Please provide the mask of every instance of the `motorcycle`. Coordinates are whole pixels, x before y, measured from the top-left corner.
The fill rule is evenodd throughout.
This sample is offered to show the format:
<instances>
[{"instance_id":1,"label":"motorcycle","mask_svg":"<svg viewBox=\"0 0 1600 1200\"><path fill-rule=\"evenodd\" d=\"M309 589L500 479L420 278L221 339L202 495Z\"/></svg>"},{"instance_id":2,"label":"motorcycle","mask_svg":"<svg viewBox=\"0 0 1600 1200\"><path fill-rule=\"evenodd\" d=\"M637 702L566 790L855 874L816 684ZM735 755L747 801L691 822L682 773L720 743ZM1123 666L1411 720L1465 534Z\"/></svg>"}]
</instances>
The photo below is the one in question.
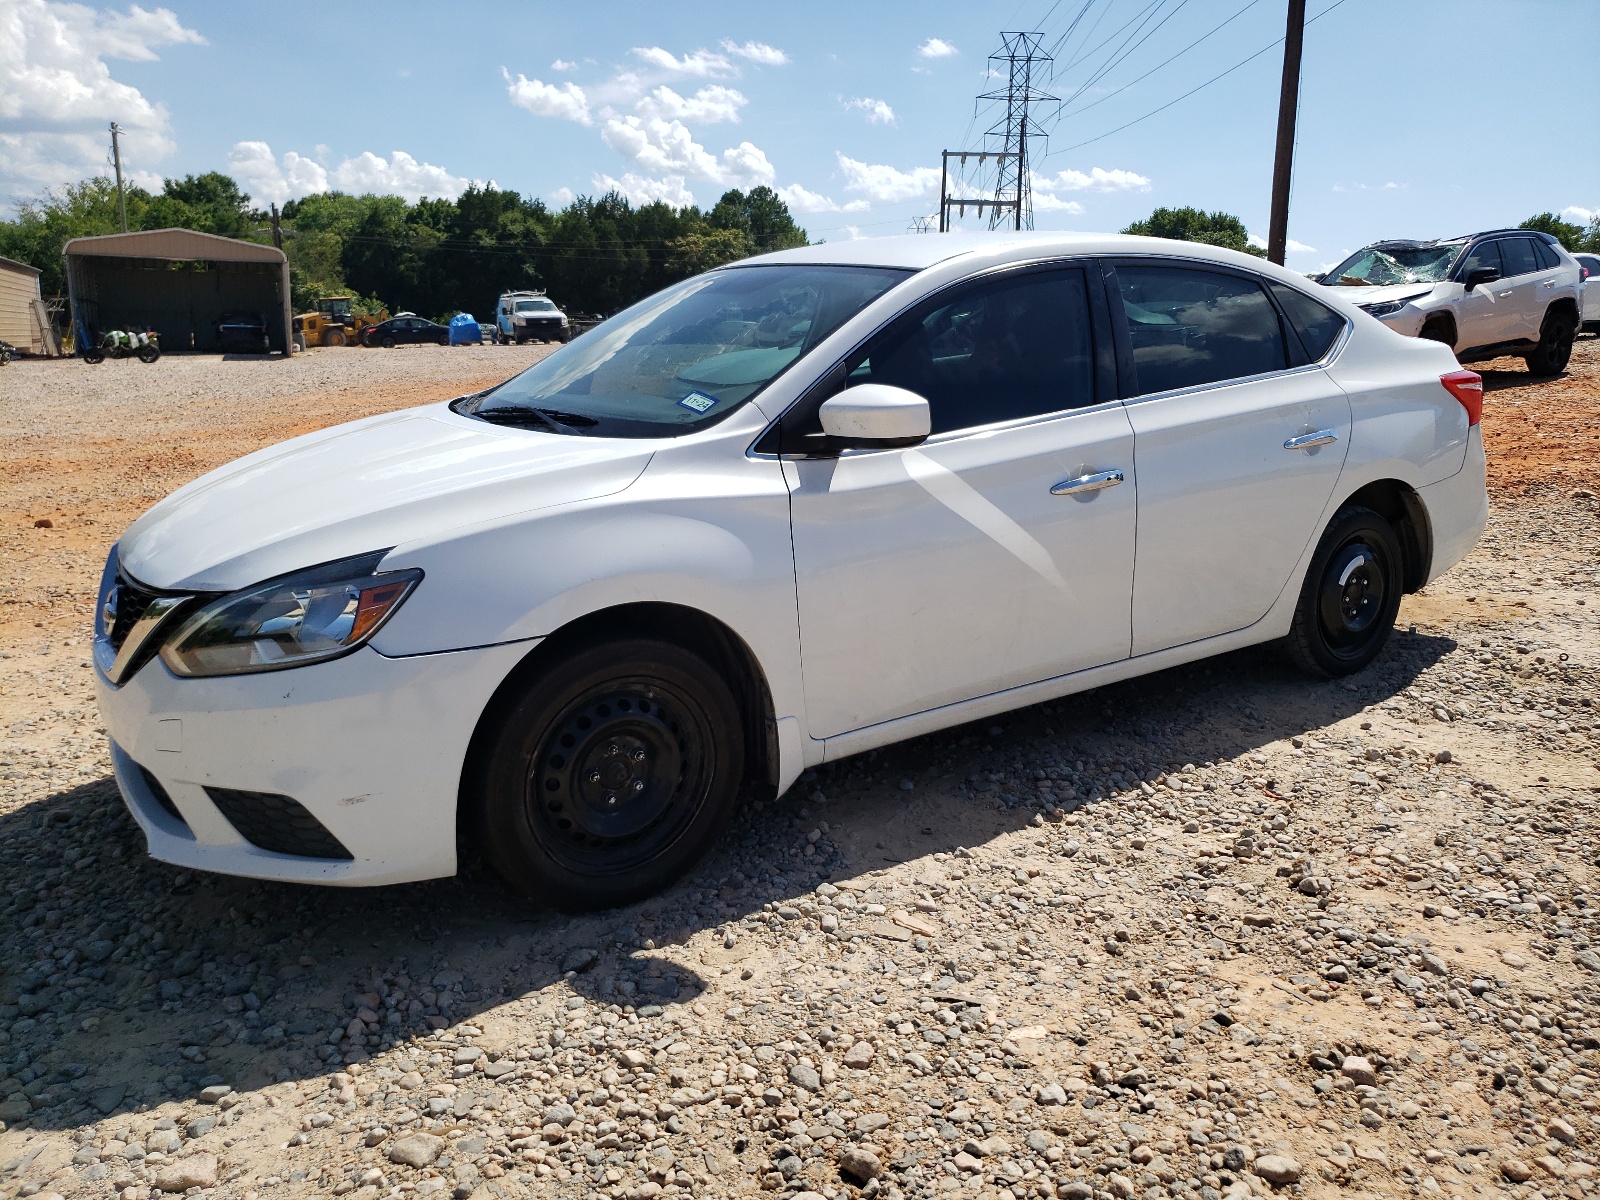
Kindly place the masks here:
<instances>
[{"instance_id":1,"label":"motorcycle","mask_svg":"<svg viewBox=\"0 0 1600 1200\"><path fill-rule=\"evenodd\" d=\"M124 359L134 357L145 363L153 363L158 360L161 354L156 331L152 329L127 331L115 330L106 332L97 342L91 342L83 347L82 354L85 362L95 366L107 358Z\"/></svg>"},{"instance_id":2,"label":"motorcycle","mask_svg":"<svg viewBox=\"0 0 1600 1200\"><path fill-rule=\"evenodd\" d=\"M0 366L4 365L14 358L19 356L17 348L10 343L0 340Z\"/></svg>"}]
</instances>

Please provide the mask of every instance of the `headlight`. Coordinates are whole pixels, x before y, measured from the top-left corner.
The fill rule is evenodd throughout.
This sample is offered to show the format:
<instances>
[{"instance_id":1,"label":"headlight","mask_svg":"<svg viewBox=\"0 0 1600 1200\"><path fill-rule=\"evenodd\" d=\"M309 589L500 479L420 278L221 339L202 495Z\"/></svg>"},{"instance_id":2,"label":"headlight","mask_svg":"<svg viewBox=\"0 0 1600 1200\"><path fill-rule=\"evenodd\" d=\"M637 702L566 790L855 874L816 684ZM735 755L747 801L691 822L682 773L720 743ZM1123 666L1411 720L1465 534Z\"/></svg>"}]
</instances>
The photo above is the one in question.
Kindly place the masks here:
<instances>
[{"instance_id":1,"label":"headlight","mask_svg":"<svg viewBox=\"0 0 1600 1200\"><path fill-rule=\"evenodd\" d=\"M188 677L248 673L296 667L337 657L363 645L399 607L423 576L420 570L373 573L384 551L327 564L219 598L194 613L161 648L161 658L175 674Z\"/></svg>"},{"instance_id":2,"label":"headlight","mask_svg":"<svg viewBox=\"0 0 1600 1200\"><path fill-rule=\"evenodd\" d=\"M1410 303L1410 299L1401 299L1374 303L1360 306L1365 312L1376 317L1382 317L1396 313Z\"/></svg>"}]
</instances>

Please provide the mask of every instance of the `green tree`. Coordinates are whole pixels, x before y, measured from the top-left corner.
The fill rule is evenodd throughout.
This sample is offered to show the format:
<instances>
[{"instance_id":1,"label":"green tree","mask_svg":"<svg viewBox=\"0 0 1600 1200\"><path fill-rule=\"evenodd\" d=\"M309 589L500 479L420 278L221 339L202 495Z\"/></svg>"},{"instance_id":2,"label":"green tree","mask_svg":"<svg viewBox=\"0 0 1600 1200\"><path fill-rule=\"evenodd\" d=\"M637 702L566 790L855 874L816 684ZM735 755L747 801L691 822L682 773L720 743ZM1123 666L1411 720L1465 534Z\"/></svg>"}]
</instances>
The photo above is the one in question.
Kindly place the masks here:
<instances>
[{"instance_id":1,"label":"green tree","mask_svg":"<svg viewBox=\"0 0 1600 1200\"><path fill-rule=\"evenodd\" d=\"M740 229L714 228L685 234L668 243L667 267L669 271L687 277L750 256L752 252L752 237Z\"/></svg>"},{"instance_id":2,"label":"green tree","mask_svg":"<svg viewBox=\"0 0 1600 1200\"><path fill-rule=\"evenodd\" d=\"M74 238L118 233L120 229L116 185L103 175L45 193L40 199L21 202L14 220L0 220L0 255L27 263L41 270L40 284L43 295L60 295L66 291L62 254L63 244ZM125 194L130 228L141 228L140 222L152 196L140 187L128 187Z\"/></svg>"},{"instance_id":3,"label":"green tree","mask_svg":"<svg viewBox=\"0 0 1600 1200\"><path fill-rule=\"evenodd\" d=\"M809 244L807 236L795 223L785 203L774 190L763 185L752 189L747 195L735 189L726 192L707 216L707 223L716 229L740 230L749 236L752 253L765 253Z\"/></svg>"},{"instance_id":4,"label":"green tree","mask_svg":"<svg viewBox=\"0 0 1600 1200\"><path fill-rule=\"evenodd\" d=\"M1522 222L1518 228L1536 231L1552 235L1570 252L1586 249L1587 233L1584 227L1561 219L1555 214L1547 211L1530 217Z\"/></svg>"},{"instance_id":5,"label":"green tree","mask_svg":"<svg viewBox=\"0 0 1600 1200\"><path fill-rule=\"evenodd\" d=\"M1134 222L1121 231L1126 234L1190 241L1213 245L1263 257L1264 251L1249 244L1246 227L1238 217L1222 211L1208 212L1192 207L1172 208L1158 208L1146 219Z\"/></svg>"},{"instance_id":6,"label":"green tree","mask_svg":"<svg viewBox=\"0 0 1600 1200\"><path fill-rule=\"evenodd\" d=\"M130 227L142 229L186 228L233 238L246 239L257 226L250 210L250 198L231 177L217 172L208 173L165 180L162 194L151 201L135 227L130 213Z\"/></svg>"}]
</instances>

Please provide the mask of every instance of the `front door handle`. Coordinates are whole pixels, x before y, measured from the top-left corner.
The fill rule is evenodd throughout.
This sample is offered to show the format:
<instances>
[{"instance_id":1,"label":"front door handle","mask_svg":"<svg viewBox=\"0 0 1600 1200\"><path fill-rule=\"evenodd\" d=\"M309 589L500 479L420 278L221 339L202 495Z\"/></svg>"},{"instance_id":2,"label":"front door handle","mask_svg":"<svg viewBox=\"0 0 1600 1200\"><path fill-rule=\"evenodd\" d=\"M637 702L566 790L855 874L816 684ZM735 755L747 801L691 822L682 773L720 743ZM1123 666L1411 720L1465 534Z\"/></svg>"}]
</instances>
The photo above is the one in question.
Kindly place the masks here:
<instances>
[{"instance_id":1,"label":"front door handle","mask_svg":"<svg viewBox=\"0 0 1600 1200\"><path fill-rule=\"evenodd\" d=\"M1283 445L1286 450L1305 450L1337 442L1338 438L1336 431L1327 429L1301 435L1286 440Z\"/></svg>"},{"instance_id":2,"label":"front door handle","mask_svg":"<svg viewBox=\"0 0 1600 1200\"><path fill-rule=\"evenodd\" d=\"M1120 470L1114 469L1089 474L1063 481L1051 487L1050 494L1059 496L1080 494L1097 491L1124 483L1124 473Z\"/></svg>"}]
</instances>

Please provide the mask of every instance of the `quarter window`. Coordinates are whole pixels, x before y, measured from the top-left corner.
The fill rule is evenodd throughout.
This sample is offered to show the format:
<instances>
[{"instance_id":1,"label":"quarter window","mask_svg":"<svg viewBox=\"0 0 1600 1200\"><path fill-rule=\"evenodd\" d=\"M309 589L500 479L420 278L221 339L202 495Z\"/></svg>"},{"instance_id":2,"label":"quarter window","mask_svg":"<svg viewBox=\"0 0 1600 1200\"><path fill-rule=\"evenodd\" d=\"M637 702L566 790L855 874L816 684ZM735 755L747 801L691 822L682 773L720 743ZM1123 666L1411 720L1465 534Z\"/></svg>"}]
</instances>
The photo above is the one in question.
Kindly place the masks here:
<instances>
[{"instance_id":1,"label":"quarter window","mask_svg":"<svg viewBox=\"0 0 1600 1200\"><path fill-rule=\"evenodd\" d=\"M1261 287L1247 279L1229 274L1186 268L1146 266L1118 266L1116 274L1127 324L1136 380L1132 394L1141 395L1285 370L1287 363L1285 344L1277 313Z\"/></svg>"},{"instance_id":2,"label":"quarter window","mask_svg":"<svg viewBox=\"0 0 1600 1200\"><path fill-rule=\"evenodd\" d=\"M1531 273L1539 269L1534 254L1534 248L1530 238L1506 238L1499 243L1502 261L1502 278L1509 278Z\"/></svg>"},{"instance_id":3,"label":"quarter window","mask_svg":"<svg viewBox=\"0 0 1600 1200\"><path fill-rule=\"evenodd\" d=\"M1324 305L1293 288L1274 282L1271 287L1311 362L1316 362L1328 353L1345 324L1345 319Z\"/></svg>"},{"instance_id":4,"label":"quarter window","mask_svg":"<svg viewBox=\"0 0 1600 1200\"><path fill-rule=\"evenodd\" d=\"M1082 270L1061 268L976 285L931 311L922 310L893 325L848 366L848 386L871 382L906 388L928 399L933 434L1062 411L1095 404L1093 343L1087 289Z\"/></svg>"},{"instance_id":5,"label":"quarter window","mask_svg":"<svg viewBox=\"0 0 1600 1200\"><path fill-rule=\"evenodd\" d=\"M1560 265L1560 259L1550 244L1534 238L1531 242L1535 253L1538 269L1542 270L1554 268Z\"/></svg>"}]
</instances>

